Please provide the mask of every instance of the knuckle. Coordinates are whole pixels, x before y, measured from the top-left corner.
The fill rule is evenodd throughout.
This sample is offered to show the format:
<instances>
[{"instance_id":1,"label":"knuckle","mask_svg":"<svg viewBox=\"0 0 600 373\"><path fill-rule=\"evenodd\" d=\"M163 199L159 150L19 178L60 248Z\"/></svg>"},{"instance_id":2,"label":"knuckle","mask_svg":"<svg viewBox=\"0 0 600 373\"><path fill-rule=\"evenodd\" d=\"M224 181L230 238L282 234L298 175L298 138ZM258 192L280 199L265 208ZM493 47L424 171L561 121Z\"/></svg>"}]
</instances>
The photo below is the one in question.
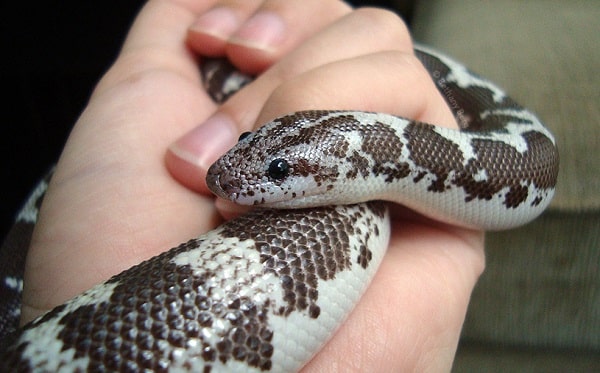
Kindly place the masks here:
<instances>
[{"instance_id":1,"label":"knuckle","mask_svg":"<svg viewBox=\"0 0 600 373\"><path fill-rule=\"evenodd\" d=\"M409 30L402 18L397 14L389 10L377 8L359 8L353 13L357 20L362 23L363 27L367 28L374 33L374 36L392 45L411 45Z\"/></svg>"}]
</instances>

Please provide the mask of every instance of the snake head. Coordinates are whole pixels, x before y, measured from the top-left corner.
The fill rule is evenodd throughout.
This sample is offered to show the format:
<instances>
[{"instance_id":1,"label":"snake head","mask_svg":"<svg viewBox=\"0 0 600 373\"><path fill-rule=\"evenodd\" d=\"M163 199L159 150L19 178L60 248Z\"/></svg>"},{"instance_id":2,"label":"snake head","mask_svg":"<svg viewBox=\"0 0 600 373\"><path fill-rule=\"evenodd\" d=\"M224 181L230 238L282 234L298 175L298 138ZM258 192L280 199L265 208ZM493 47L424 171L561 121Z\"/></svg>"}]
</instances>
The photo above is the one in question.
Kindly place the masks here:
<instances>
[{"instance_id":1,"label":"snake head","mask_svg":"<svg viewBox=\"0 0 600 373\"><path fill-rule=\"evenodd\" d=\"M238 143L209 168L207 176L207 183L212 192L218 196L243 205L262 205L270 207L310 207L329 203L335 196L334 190L339 183L340 175L346 172L344 164L340 160L351 146L346 135L332 129L332 125L339 128L344 120L351 120L351 116L345 117L336 112L324 111L304 111L278 118L266 124L255 132L242 134Z\"/></svg>"}]
</instances>

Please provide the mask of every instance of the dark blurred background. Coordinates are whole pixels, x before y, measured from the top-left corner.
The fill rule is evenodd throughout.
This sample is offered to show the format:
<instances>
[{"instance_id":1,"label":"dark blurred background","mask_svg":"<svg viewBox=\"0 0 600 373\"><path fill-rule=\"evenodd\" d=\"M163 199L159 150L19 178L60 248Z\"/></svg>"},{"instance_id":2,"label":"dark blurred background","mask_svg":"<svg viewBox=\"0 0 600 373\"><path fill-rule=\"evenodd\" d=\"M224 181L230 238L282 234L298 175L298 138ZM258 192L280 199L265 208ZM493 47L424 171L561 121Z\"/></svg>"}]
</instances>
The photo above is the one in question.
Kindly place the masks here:
<instances>
[{"instance_id":1,"label":"dark blurred background","mask_svg":"<svg viewBox=\"0 0 600 373\"><path fill-rule=\"evenodd\" d=\"M57 159L72 126L84 107L95 84L110 65L116 56L131 22L144 2L140 0L98 1L65 1L4 2L0 5L3 16L1 39L2 61L1 84L3 93L2 104L2 123L0 180L2 180L2 201L0 209L0 237L4 237L12 222L17 211L36 182L51 166ZM382 1L350 1L355 5L370 5L400 9L406 18L410 17L411 6ZM395 1L395 3L410 4L410 1Z\"/></svg>"}]
</instances>

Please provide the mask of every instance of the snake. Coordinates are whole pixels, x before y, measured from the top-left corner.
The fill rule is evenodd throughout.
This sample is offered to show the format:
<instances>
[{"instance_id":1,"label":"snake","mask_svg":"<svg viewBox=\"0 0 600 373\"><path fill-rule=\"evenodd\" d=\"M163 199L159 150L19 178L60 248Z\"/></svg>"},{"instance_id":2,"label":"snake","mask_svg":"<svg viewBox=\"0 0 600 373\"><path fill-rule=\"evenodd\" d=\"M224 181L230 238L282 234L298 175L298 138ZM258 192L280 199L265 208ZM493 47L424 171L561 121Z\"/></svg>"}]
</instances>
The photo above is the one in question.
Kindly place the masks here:
<instances>
[{"instance_id":1,"label":"snake","mask_svg":"<svg viewBox=\"0 0 600 373\"><path fill-rule=\"evenodd\" d=\"M484 230L510 229L530 222L544 211L554 194L558 172L558 151L552 134L532 112L519 105L500 88L444 54L417 44L414 51L455 116L460 129L451 129L383 113L343 110L305 110L276 118L255 131L242 134L237 144L209 168L206 184L219 197L256 209L120 273L19 328L13 325L18 318L18 300L2 303L3 334L0 357L0 371L116 371L291 372L300 370L332 336L359 301L383 259L390 237L389 202L399 203L427 217L453 225ZM209 60L201 66L206 88L221 102L252 80ZM14 231L29 234L48 183L49 175L35 190L16 220ZM3 283L3 293L21 291L22 281L15 272ZM4 246L19 247L10 235Z\"/></svg>"}]
</instances>

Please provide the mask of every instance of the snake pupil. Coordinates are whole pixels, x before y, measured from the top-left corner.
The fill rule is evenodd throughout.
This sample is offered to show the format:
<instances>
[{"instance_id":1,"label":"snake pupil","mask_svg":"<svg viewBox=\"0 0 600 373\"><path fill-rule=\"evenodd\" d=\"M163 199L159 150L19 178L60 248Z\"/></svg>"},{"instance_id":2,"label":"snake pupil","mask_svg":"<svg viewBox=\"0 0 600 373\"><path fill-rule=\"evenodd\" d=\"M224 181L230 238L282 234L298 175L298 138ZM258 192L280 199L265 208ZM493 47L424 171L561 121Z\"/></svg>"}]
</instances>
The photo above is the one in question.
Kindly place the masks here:
<instances>
[{"instance_id":1,"label":"snake pupil","mask_svg":"<svg viewBox=\"0 0 600 373\"><path fill-rule=\"evenodd\" d=\"M271 162L268 169L268 173L270 177L276 180L280 180L286 177L289 173L289 165L287 161L281 158L277 158Z\"/></svg>"}]
</instances>

